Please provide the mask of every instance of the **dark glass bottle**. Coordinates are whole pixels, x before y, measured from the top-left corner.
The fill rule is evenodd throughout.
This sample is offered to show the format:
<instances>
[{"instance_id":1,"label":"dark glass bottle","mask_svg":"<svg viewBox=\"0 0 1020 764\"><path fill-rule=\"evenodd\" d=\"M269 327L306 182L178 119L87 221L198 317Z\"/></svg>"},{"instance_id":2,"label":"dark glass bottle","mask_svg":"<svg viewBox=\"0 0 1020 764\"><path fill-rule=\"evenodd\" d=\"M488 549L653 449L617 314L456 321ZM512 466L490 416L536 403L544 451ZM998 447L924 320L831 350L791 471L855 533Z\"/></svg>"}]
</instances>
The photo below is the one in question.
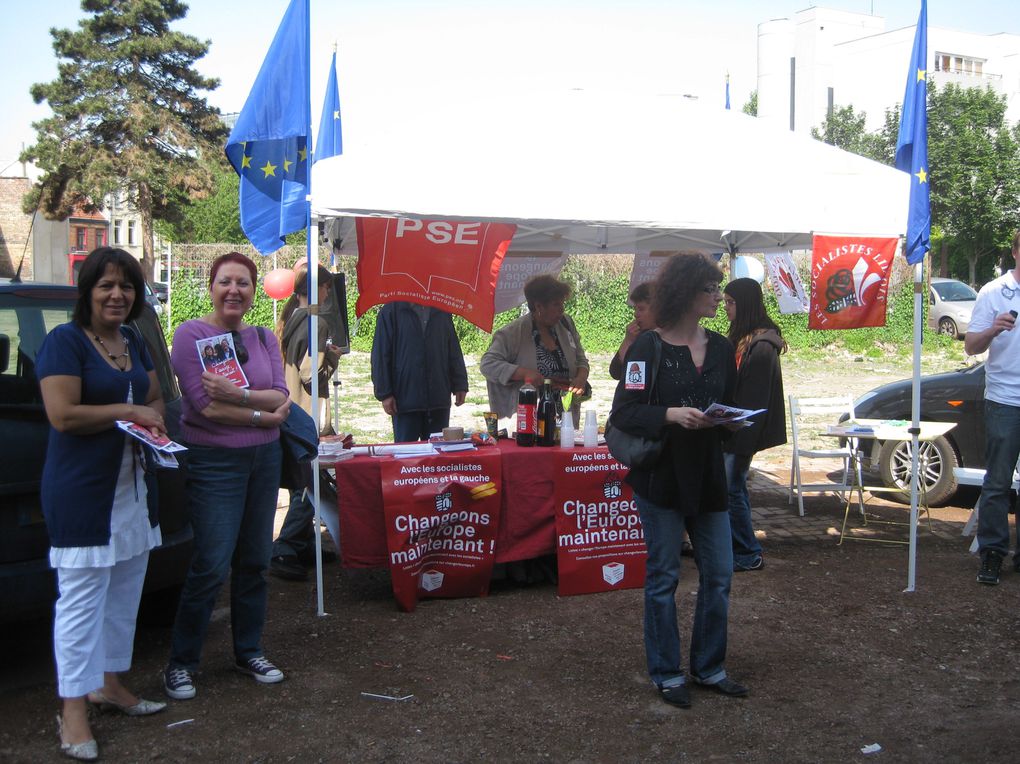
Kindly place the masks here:
<instances>
[{"instance_id":1,"label":"dark glass bottle","mask_svg":"<svg viewBox=\"0 0 1020 764\"><path fill-rule=\"evenodd\" d=\"M537 391L535 387L526 381L519 390L518 397L516 439L518 445L527 447L534 446L537 438Z\"/></svg>"},{"instance_id":2,"label":"dark glass bottle","mask_svg":"<svg viewBox=\"0 0 1020 764\"><path fill-rule=\"evenodd\" d=\"M557 411L556 400L551 381L545 378L538 410L538 445L548 447L556 445L555 435Z\"/></svg>"}]
</instances>

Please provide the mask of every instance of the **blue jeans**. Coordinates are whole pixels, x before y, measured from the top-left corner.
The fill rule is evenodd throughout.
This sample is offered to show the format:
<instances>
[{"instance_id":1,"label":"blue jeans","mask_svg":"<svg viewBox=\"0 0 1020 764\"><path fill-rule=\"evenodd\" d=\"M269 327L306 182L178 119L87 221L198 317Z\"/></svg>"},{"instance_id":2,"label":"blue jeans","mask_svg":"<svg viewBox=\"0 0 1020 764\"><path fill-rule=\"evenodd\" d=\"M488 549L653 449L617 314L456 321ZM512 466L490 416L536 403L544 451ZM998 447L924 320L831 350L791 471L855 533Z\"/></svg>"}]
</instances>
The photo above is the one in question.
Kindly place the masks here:
<instances>
[{"instance_id":1,"label":"blue jeans","mask_svg":"<svg viewBox=\"0 0 1020 764\"><path fill-rule=\"evenodd\" d=\"M402 442L427 441L432 433L441 432L444 427L449 427L450 407L399 413L392 417L395 442Z\"/></svg>"},{"instance_id":2,"label":"blue jeans","mask_svg":"<svg viewBox=\"0 0 1020 764\"><path fill-rule=\"evenodd\" d=\"M644 591L644 636L648 670L652 681L659 687L680 685L685 682L675 596L680 575L682 542L685 528L693 546L699 571L699 583L690 646L690 674L696 681L712 685L726 677L724 662L726 652L729 596L733 570L733 562L728 513L716 512L687 516L635 496L641 518L648 555Z\"/></svg>"},{"instance_id":3,"label":"blue jeans","mask_svg":"<svg viewBox=\"0 0 1020 764\"><path fill-rule=\"evenodd\" d=\"M1020 451L1020 408L985 400L986 451L986 470L981 493L977 536L980 552L995 551L1004 556L1009 553L1009 528L1010 494L1013 474ZM1020 549L1020 526L1018 526L1018 549Z\"/></svg>"},{"instance_id":4,"label":"blue jeans","mask_svg":"<svg viewBox=\"0 0 1020 764\"><path fill-rule=\"evenodd\" d=\"M734 566L747 569L762 556L762 548L755 535L753 526L747 481L752 455L746 455L725 453L724 458L728 487L728 510L731 529Z\"/></svg>"},{"instance_id":5,"label":"blue jeans","mask_svg":"<svg viewBox=\"0 0 1020 764\"><path fill-rule=\"evenodd\" d=\"M221 587L230 572L231 625L235 658L245 660L263 655L261 639L266 613L267 587L265 572L269 564L282 458L279 440L262 446L235 448L188 447L187 492L194 535L194 549L190 567L183 589L172 635L170 665L194 671L198 668L211 614Z\"/></svg>"}]
</instances>

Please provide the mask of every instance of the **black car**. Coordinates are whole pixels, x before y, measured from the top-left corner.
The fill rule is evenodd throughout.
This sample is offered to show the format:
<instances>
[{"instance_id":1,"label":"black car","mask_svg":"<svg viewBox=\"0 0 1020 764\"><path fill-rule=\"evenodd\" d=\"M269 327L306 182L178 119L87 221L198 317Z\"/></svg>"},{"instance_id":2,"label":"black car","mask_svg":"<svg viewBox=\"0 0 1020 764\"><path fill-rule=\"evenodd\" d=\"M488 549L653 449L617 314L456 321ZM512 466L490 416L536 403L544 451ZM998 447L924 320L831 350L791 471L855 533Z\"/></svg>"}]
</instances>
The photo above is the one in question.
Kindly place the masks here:
<instances>
[{"instance_id":1,"label":"black car","mask_svg":"<svg viewBox=\"0 0 1020 764\"><path fill-rule=\"evenodd\" d=\"M984 363L966 369L922 377L920 381L921 398L920 417L923 421L951 422L957 425L944 436L919 446L919 466L930 504L943 503L956 492L957 482L953 474L954 466L984 469L985 449L984 401L985 377ZM911 421L911 380L907 379L882 386L864 394L854 404L855 417ZM871 452L864 466L880 474L882 482L888 486L909 489L912 463L911 443L907 441L874 441Z\"/></svg>"},{"instance_id":2,"label":"black car","mask_svg":"<svg viewBox=\"0 0 1020 764\"><path fill-rule=\"evenodd\" d=\"M56 595L55 575L48 565L49 544L40 504L40 485L47 444L48 425L35 372L35 357L47 333L59 324L70 321L78 291L72 286L0 281L0 623L51 615ZM162 470L158 472L162 545L151 552L146 579L143 610L154 619L163 620L172 615L190 560L192 532L187 516L181 470ZM170 364L168 351L155 313L148 306L133 324L145 340L152 357L167 406L166 421L175 428L180 414L180 394Z\"/></svg>"}]
</instances>

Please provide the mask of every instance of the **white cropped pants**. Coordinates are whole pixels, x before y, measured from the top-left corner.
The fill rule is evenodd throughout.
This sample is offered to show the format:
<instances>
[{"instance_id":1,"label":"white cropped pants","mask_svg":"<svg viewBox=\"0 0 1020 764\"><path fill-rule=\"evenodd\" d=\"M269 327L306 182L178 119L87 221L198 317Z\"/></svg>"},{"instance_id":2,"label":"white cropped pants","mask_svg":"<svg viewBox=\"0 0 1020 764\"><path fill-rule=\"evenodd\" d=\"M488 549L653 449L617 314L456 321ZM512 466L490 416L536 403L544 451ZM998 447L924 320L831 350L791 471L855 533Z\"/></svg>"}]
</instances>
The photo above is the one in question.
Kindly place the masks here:
<instances>
[{"instance_id":1,"label":"white cropped pants","mask_svg":"<svg viewBox=\"0 0 1020 764\"><path fill-rule=\"evenodd\" d=\"M57 568L59 595L55 608L54 629L54 649L58 680L58 694L63 698L76 698L101 688L104 683L104 672L121 672L130 669L138 607L150 552L146 551L137 556L118 562L113 567Z\"/></svg>"}]
</instances>

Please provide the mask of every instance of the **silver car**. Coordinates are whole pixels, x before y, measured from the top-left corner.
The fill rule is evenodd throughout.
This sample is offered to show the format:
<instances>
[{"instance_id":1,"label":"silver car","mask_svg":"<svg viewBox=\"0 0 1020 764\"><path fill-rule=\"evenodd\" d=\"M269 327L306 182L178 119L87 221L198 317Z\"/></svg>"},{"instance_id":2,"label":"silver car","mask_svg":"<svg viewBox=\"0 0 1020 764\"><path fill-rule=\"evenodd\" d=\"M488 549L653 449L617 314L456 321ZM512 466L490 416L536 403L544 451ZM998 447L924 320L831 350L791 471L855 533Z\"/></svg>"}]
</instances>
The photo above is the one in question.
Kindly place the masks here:
<instances>
[{"instance_id":1,"label":"silver car","mask_svg":"<svg viewBox=\"0 0 1020 764\"><path fill-rule=\"evenodd\" d=\"M939 333L960 339L967 331L977 295L974 289L962 282L954 279L936 277L931 279L929 294L929 305L928 326Z\"/></svg>"}]
</instances>

